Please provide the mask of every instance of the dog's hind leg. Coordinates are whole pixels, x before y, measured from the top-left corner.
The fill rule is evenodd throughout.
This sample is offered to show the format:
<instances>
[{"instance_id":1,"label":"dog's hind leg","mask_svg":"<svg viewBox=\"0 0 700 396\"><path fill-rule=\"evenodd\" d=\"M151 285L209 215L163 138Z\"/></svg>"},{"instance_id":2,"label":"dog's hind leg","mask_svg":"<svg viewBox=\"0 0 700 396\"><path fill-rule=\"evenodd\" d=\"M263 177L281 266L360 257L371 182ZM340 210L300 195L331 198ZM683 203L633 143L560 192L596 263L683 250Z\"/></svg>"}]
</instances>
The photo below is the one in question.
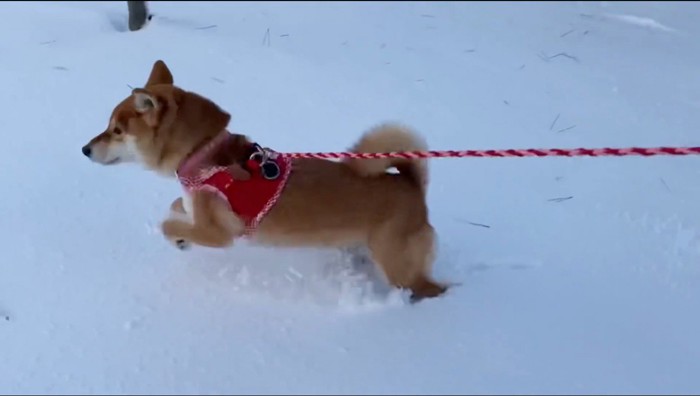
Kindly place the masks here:
<instances>
[{"instance_id":1,"label":"dog's hind leg","mask_svg":"<svg viewBox=\"0 0 700 396\"><path fill-rule=\"evenodd\" d=\"M407 231L391 227L386 227L376 232L370 237L369 246L373 260L383 271L389 283L396 287L412 290L411 299L413 303L424 298L437 297L445 292L447 287L439 284L430 278L430 273L434 256L434 232L431 226L424 226L416 231Z\"/></svg>"}]
</instances>

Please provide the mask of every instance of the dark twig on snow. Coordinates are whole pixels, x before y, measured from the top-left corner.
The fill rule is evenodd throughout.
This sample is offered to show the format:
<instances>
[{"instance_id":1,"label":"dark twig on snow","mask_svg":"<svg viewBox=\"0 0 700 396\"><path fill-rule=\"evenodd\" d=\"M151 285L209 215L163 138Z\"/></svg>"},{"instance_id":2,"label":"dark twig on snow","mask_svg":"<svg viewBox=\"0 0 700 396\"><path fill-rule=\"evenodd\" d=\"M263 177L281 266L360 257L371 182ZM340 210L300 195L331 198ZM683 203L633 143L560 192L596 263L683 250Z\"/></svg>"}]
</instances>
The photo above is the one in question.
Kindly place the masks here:
<instances>
[{"instance_id":1,"label":"dark twig on snow","mask_svg":"<svg viewBox=\"0 0 700 396\"><path fill-rule=\"evenodd\" d=\"M557 133L560 133L565 132L572 129L576 127L576 125L573 125L568 127L557 131Z\"/></svg>"},{"instance_id":2,"label":"dark twig on snow","mask_svg":"<svg viewBox=\"0 0 700 396\"><path fill-rule=\"evenodd\" d=\"M557 57L562 56L573 60L578 63L579 61L577 57L570 55L566 53L562 52L563 53L558 53L550 57L549 58L549 59L553 59Z\"/></svg>"},{"instance_id":3,"label":"dark twig on snow","mask_svg":"<svg viewBox=\"0 0 700 396\"><path fill-rule=\"evenodd\" d=\"M507 100L503 100L503 103L506 105L510 105L510 104Z\"/></svg>"},{"instance_id":4,"label":"dark twig on snow","mask_svg":"<svg viewBox=\"0 0 700 396\"><path fill-rule=\"evenodd\" d=\"M576 29L572 29L560 35L560 38L566 37L568 35L574 32L575 30Z\"/></svg>"},{"instance_id":5,"label":"dark twig on snow","mask_svg":"<svg viewBox=\"0 0 700 396\"><path fill-rule=\"evenodd\" d=\"M476 52L476 49L467 49L462 52L466 53L472 53Z\"/></svg>"},{"instance_id":6,"label":"dark twig on snow","mask_svg":"<svg viewBox=\"0 0 700 396\"><path fill-rule=\"evenodd\" d=\"M211 77L212 80L218 82L222 84L226 82L225 81L216 77Z\"/></svg>"},{"instance_id":7,"label":"dark twig on snow","mask_svg":"<svg viewBox=\"0 0 700 396\"><path fill-rule=\"evenodd\" d=\"M517 69L519 70L523 70L524 69L526 65L524 64L523 64Z\"/></svg>"},{"instance_id":8,"label":"dark twig on snow","mask_svg":"<svg viewBox=\"0 0 700 396\"><path fill-rule=\"evenodd\" d=\"M128 84L126 84L128 88L133 90L134 89L131 85L127 83Z\"/></svg>"},{"instance_id":9,"label":"dark twig on snow","mask_svg":"<svg viewBox=\"0 0 700 396\"><path fill-rule=\"evenodd\" d=\"M559 57L565 57L574 61L578 63L580 63L579 59L576 57L567 53L563 52L558 53L551 56L548 56L546 53L542 52L538 54L537 54L539 58L546 62L548 62L553 59Z\"/></svg>"},{"instance_id":10,"label":"dark twig on snow","mask_svg":"<svg viewBox=\"0 0 700 396\"><path fill-rule=\"evenodd\" d=\"M492 226L480 223L473 222L459 218L454 219L458 221L458 222L468 224L477 227L485 228L490 229L491 227Z\"/></svg>"},{"instance_id":11,"label":"dark twig on snow","mask_svg":"<svg viewBox=\"0 0 700 396\"><path fill-rule=\"evenodd\" d=\"M56 70L64 71L68 71L68 68L67 68L63 66L53 66L53 69Z\"/></svg>"},{"instance_id":12,"label":"dark twig on snow","mask_svg":"<svg viewBox=\"0 0 700 396\"><path fill-rule=\"evenodd\" d=\"M567 196L569 197L564 197L548 199L547 201L551 202L555 202L558 203L566 201L575 198L572 196Z\"/></svg>"},{"instance_id":13,"label":"dark twig on snow","mask_svg":"<svg viewBox=\"0 0 700 396\"><path fill-rule=\"evenodd\" d=\"M558 114L557 115L553 121L550 126L550 132L553 129L560 116L560 113Z\"/></svg>"},{"instance_id":14,"label":"dark twig on snow","mask_svg":"<svg viewBox=\"0 0 700 396\"><path fill-rule=\"evenodd\" d=\"M291 35L289 34L282 34L278 37L288 37Z\"/></svg>"},{"instance_id":15,"label":"dark twig on snow","mask_svg":"<svg viewBox=\"0 0 700 396\"><path fill-rule=\"evenodd\" d=\"M271 28L267 28L263 40L262 44L264 45L271 46L270 29Z\"/></svg>"},{"instance_id":16,"label":"dark twig on snow","mask_svg":"<svg viewBox=\"0 0 700 396\"><path fill-rule=\"evenodd\" d=\"M200 27L196 27L195 30L206 30L210 29L215 28L218 26L214 24L215 25L209 25Z\"/></svg>"},{"instance_id":17,"label":"dark twig on snow","mask_svg":"<svg viewBox=\"0 0 700 396\"><path fill-rule=\"evenodd\" d=\"M666 189L670 194L671 190L668 185L663 178L660 178L661 183L665 186Z\"/></svg>"},{"instance_id":18,"label":"dark twig on snow","mask_svg":"<svg viewBox=\"0 0 700 396\"><path fill-rule=\"evenodd\" d=\"M58 40L51 40L49 41L44 41L39 43L39 45L47 45L55 43Z\"/></svg>"},{"instance_id":19,"label":"dark twig on snow","mask_svg":"<svg viewBox=\"0 0 700 396\"><path fill-rule=\"evenodd\" d=\"M421 17L426 18L435 18L435 16L430 14L421 14Z\"/></svg>"}]
</instances>

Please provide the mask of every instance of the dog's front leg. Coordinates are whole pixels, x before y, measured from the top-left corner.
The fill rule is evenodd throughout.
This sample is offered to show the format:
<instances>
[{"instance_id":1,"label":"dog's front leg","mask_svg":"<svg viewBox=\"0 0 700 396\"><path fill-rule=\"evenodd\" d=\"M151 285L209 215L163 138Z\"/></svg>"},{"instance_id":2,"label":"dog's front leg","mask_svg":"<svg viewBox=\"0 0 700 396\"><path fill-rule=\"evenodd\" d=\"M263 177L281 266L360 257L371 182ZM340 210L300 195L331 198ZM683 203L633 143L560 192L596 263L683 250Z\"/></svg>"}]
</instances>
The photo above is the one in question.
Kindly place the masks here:
<instances>
[{"instance_id":1,"label":"dog's front leg","mask_svg":"<svg viewBox=\"0 0 700 396\"><path fill-rule=\"evenodd\" d=\"M183 197L179 197L171 203L169 216L166 221L180 221L191 225L193 223L192 216L188 214L184 205ZM183 226L173 226L172 224L167 227L167 233L165 226L163 229L164 234L168 240L180 250L186 250L191 246L190 242L184 239L184 235L187 232L178 232L177 229Z\"/></svg>"},{"instance_id":2,"label":"dog's front leg","mask_svg":"<svg viewBox=\"0 0 700 396\"><path fill-rule=\"evenodd\" d=\"M242 236L245 230L245 225L230 209L225 201L218 196L208 191L194 191L191 196L192 204L192 211L189 215L191 220L172 217L162 222L162 231L165 237L181 249L187 248L191 243L209 247L226 247L231 245L236 237ZM171 204L171 211L179 215L185 212L181 198Z\"/></svg>"}]
</instances>

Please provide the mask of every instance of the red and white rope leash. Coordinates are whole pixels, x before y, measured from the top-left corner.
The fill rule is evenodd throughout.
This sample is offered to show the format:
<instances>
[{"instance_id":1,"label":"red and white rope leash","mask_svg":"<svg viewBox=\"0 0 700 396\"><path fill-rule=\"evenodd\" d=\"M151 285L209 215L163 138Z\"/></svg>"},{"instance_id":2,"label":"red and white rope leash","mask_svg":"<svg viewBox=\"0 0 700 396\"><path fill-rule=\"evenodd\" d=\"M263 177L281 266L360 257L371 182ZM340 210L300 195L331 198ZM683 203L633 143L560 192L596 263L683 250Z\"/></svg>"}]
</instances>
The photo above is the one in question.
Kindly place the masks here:
<instances>
[{"instance_id":1,"label":"red and white rope leash","mask_svg":"<svg viewBox=\"0 0 700 396\"><path fill-rule=\"evenodd\" d=\"M614 156L618 157L625 156L657 156L664 155L677 156L700 155L700 147L662 147L650 148L633 147L629 148L606 148L588 149L584 148L566 149L520 149L498 150L467 150L455 151L451 150L443 151L411 151L375 153L331 152L305 153L280 153L280 155L296 159L303 158L326 159L373 159L396 158L416 159L439 158L484 157L573 157L584 156L593 157Z\"/></svg>"}]
</instances>

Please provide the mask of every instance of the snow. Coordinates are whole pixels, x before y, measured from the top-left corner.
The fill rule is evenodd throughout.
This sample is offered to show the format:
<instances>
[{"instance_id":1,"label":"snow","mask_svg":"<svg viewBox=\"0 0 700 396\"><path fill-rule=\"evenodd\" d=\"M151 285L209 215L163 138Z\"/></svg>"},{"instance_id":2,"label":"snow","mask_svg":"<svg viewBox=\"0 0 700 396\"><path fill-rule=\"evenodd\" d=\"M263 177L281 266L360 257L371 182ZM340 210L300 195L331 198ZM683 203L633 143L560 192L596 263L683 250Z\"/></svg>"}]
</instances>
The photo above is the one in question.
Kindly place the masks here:
<instances>
[{"instance_id":1,"label":"snow","mask_svg":"<svg viewBox=\"0 0 700 396\"><path fill-rule=\"evenodd\" d=\"M406 295L387 288L371 265L354 264L341 252L309 249L272 249L240 244L228 250L197 248L182 253L168 244L157 228L179 190L177 183L133 166L100 167L81 156L80 147L105 127L113 106L145 81L155 59L166 60L178 85L210 97L233 115L231 127L281 151L336 151L348 147L367 129L383 121L400 121L420 131L434 149L700 145L700 6L694 3L636 2L479 3L475 2L390 2L151 3L155 17L143 32L127 32L125 2L5 3L6 18L0 28L0 101L4 138L0 150L0 182L4 187L0 234L0 393L429 393L698 393L700 365L700 157L609 158L445 159L431 161L430 209L440 240L435 272L438 279L459 283L445 297L408 305Z\"/></svg>"}]
</instances>

